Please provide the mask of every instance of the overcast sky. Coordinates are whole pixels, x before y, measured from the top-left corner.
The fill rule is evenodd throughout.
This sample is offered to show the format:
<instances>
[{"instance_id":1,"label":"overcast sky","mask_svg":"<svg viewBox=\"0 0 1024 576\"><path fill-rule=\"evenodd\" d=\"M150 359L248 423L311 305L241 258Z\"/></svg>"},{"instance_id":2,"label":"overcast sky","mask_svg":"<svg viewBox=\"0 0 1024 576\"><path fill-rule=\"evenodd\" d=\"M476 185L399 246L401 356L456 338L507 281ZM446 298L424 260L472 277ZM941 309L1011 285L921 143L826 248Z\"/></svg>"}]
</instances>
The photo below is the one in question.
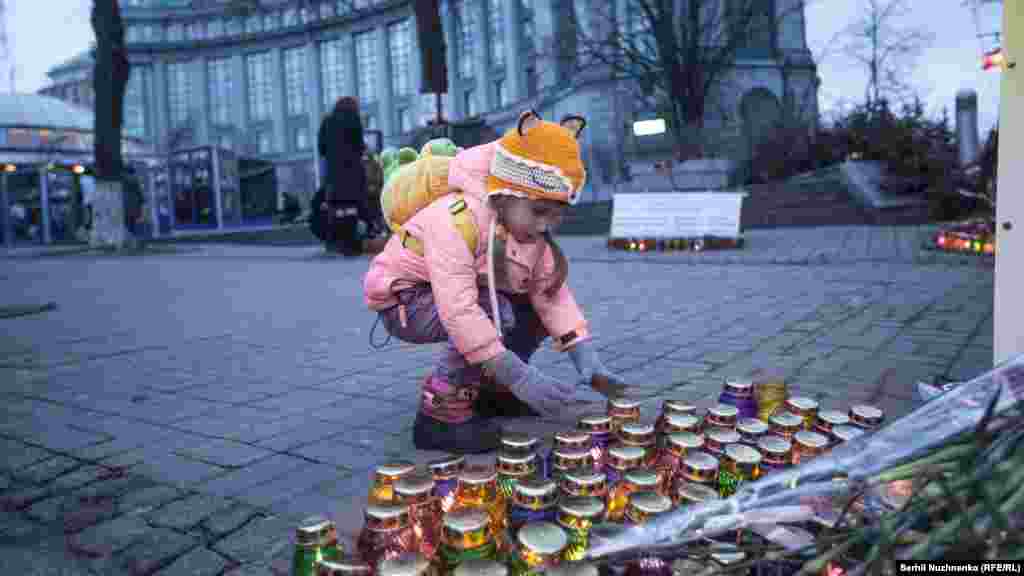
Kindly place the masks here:
<instances>
[{"instance_id":1,"label":"overcast sky","mask_svg":"<svg viewBox=\"0 0 1024 576\"><path fill-rule=\"evenodd\" d=\"M983 12L978 20L962 0L912 0L913 10L904 20L906 26L919 27L930 32L934 40L918 60L912 79L913 84L921 93L930 110L937 112L946 106L952 114L956 92L963 88L974 88L979 94L980 122L983 131L994 124L998 116L999 72L980 70L981 55L985 47L977 34L998 30L999 7ZM93 37L89 21L90 0L6 0L8 11L8 36L16 67L16 89L20 92L34 92L47 83L45 72L50 67L87 48ZM819 58L819 74L822 79L820 98L824 112L843 99L856 100L863 98L866 74L836 49L836 35L854 21L863 8L863 0L811 0L807 11L808 45Z\"/></svg>"}]
</instances>

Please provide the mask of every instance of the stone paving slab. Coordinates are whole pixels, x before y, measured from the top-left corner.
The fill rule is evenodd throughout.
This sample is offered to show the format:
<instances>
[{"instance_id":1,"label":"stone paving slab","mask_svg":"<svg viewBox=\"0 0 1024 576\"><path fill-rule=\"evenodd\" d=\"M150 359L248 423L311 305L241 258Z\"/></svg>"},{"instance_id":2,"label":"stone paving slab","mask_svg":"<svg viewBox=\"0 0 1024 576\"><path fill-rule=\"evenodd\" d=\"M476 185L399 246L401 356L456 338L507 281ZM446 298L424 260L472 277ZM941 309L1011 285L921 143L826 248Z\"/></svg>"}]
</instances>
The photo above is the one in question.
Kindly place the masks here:
<instances>
[{"instance_id":1,"label":"stone paving slab","mask_svg":"<svg viewBox=\"0 0 1024 576\"><path fill-rule=\"evenodd\" d=\"M312 512L330 513L350 539L359 527L373 465L398 456L421 464L441 454L414 451L410 438L419 385L442 345L370 347L374 316L362 307L361 282L366 260L310 261L307 248L201 247L190 253L130 259L73 257L13 261L1 282L7 294L23 293L61 305L53 314L6 320L0 336L0 500L0 558L13 546L22 551L55 525L54 542L84 538L127 526L110 548L85 555L85 571L114 574L143 569L161 574L261 574L286 564L295 522ZM609 253L600 238L561 238L572 265L570 283L589 320L603 359L648 398L642 413L652 419L665 397L682 398L704 408L715 402L723 380L769 368L783 374L794 391L820 399L824 407L842 409L854 402L871 401L895 418L913 409L913 385L917 379L969 379L992 367L992 270L982 260L921 252L918 241L927 229L833 229L749 232L747 249L736 253L674 254ZM583 413L603 409L598 394L585 389L558 419L505 421L506 428L547 436L572 424ZM544 347L532 362L552 376L574 380L575 372L565 356ZM83 566L83 557L52 554L66 565ZM209 283L232 277L231 287Z\"/></svg>"}]
</instances>

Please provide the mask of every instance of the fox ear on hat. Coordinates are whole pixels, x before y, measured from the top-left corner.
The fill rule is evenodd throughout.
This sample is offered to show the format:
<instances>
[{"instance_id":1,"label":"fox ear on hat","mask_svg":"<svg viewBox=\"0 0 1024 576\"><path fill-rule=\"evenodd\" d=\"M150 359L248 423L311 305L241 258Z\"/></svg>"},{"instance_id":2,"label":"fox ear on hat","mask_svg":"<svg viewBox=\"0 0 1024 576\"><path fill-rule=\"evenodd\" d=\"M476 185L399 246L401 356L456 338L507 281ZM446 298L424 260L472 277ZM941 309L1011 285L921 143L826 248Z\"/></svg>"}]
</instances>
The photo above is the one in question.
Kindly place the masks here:
<instances>
[{"instance_id":1,"label":"fox ear on hat","mask_svg":"<svg viewBox=\"0 0 1024 576\"><path fill-rule=\"evenodd\" d=\"M574 137L578 139L586 125L586 121L582 116L569 114L563 117L560 123L560 125L573 132Z\"/></svg>"},{"instance_id":2,"label":"fox ear on hat","mask_svg":"<svg viewBox=\"0 0 1024 576\"><path fill-rule=\"evenodd\" d=\"M522 112L520 115L517 126L517 131L520 136L525 136L529 131L542 123L542 119L534 110L530 109Z\"/></svg>"}]
</instances>

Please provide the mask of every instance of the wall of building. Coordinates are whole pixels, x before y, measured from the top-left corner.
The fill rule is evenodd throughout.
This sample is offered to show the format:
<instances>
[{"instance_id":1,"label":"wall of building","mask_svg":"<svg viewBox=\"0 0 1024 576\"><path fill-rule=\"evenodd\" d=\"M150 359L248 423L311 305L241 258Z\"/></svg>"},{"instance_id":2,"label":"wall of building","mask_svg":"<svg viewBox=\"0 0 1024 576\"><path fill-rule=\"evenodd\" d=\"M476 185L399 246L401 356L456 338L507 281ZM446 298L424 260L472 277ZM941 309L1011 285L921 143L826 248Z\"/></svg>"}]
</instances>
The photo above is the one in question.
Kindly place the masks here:
<instances>
[{"instance_id":1,"label":"wall of building","mask_svg":"<svg viewBox=\"0 0 1024 576\"><path fill-rule=\"evenodd\" d=\"M161 151L167 150L170 136L182 136L180 145L215 143L282 163L280 191L305 187L313 165L317 125L338 95L359 95L370 128L383 130L385 146L401 144L404 128L435 113L433 99L419 96L420 72L412 3L407 0L366 0L362 13L326 18L305 17L287 2L270 20L277 23L273 31L256 32L252 17L224 21L219 11L125 7L126 32L137 83L129 103L137 103L133 125ZM584 200L608 199L623 176L623 165L637 150L630 127L645 112L636 110L629 86L596 79L601 73L581 74L550 51L554 38L566 28L567 10L587 11L604 6L601 0L533 0L531 13L521 1L481 0L474 2L447 0L442 16L448 48L449 95L445 98L445 116L454 120L480 114L500 132L513 125L520 111L531 106L553 121L568 113L583 115L589 121L581 144L590 171ZM763 88L785 103L794 86L813 83L813 69L783 71L777 59L748 60L729 73L708 107L710 151L733 156L743 147L740 102L750 91ZM803 13L792 6L800 0L774 0L774 8L781 19L775 46L781 54L806 52ZM289 105L288 66L296 62L298 53L305 72L318 70L304 79L299 113ZM669 137L649 139L647 145L655 150L671 150ZM330 78L341 78L341 90L324 89ZM188 92L187 114L178 113L182 92ZM391 48L407 47L406 59L396 59ZM363 69L375 71L368 83L360 82ZM249 82L250 69L263 82ZM230 88L224 88L223 75L230 75ZM290 168L304 162L308 170ZM405 33L395 26L405 22ZM229 101L226 111L218 101Z\"/></svg>"}]
</instances>

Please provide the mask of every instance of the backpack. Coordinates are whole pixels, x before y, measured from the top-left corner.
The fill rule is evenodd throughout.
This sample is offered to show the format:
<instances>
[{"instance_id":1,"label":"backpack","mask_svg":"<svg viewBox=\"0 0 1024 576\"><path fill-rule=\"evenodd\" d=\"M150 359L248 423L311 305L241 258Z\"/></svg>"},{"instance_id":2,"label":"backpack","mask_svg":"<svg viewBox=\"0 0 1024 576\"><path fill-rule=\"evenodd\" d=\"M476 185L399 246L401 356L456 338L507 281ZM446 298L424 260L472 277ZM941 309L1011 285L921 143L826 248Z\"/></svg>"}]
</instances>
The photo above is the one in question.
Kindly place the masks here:
<instances>
[{"instance_id":1,"label":"backpack","mask_svg":"<svg viewBox=\"0 0 1024 576\"><path fill-rule=\"evenodd\" d=\"M448 179L448 169L456 150L454 143L447 139L436 139L426 143L419 154L410 148L399 150L388 150L381 154L385 181L381 196L381 209L387 226L401 239L403 247L421 256L425 255L422 243L401 227L418 212L436 200L449 194ZM448 207L455 226L472 254L476 254L479 236L475 221L462 195L458 194Z\"/></svg>"}]
</instances>

